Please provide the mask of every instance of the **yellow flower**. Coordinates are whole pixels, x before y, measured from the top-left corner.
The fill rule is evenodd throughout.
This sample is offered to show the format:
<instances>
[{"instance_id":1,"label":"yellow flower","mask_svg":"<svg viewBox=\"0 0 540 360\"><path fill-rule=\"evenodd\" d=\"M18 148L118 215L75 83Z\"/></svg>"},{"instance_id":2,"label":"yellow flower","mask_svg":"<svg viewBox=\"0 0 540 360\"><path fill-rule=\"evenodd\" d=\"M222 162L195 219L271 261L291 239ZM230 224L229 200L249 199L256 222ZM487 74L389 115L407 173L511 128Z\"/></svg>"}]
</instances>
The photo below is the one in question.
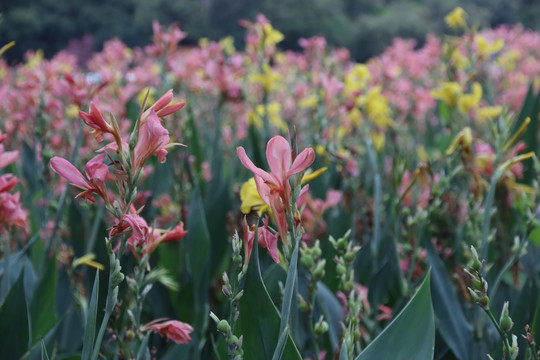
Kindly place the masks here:
<instances>
[{"instance_id":1,"label":"yellow flower","mask_svg":"<svg viewBox=\"0 0 540 360\"><path fill-rule=\"evenodd\" d=\"M269 206L262 200L257 190L255 179L252 177L242 185L240 192L241 206L241 210L243 214L248 214L252 211L256 211L260 217L263 213L267 213L271 214L271 210ZM328 167L324 167L314 171L307 169L301 181L302 185L316 178L326 171Z\"/></svg>"},{"instance_id":2,"label":"yellow flower","mask_svg":"<svg viewBox=\"0 0 540 360\"><path fill-rule=\"evenodd\" d=\"M482 98L483 93L481 85L477 82L472 84L472 92L469 94L465 94L459 97L458 102L458 110L464 114L468 114L470 110L478 107L480 102Z\"/></svg>"},{"instance_id":3,"label":"yellow flower","mask_svg":"<svg viewBox=\"0 0 540 360\"><path fill-rule=\"evenodd\" d=\"M44 53L42 49L40 49L30 56L26 64L26 67L30 69L33 69L39 65L42 61L44 57Z\"/></svg>"},{"instance_id":4,"label":"yellow flower","mask_svg":"<svg viewBox=\"0 0 540 360\"><path fill-rule=\"evenodd\" d=\"M234 44L234 39L231 35L221 39L219 42L224 52L229 56L233 55L234 54L236 50Z\"/></svg>"},{"instance_id":5,"label":"yellow flower","mask_svg":"<svg viewBox=\"0 0 540 360\"><path fill-rule=\"evenodd\" d=\"M388 128L390 126L394 124L390 117L391 113L388 103L388 99L380 93L381 89L380 85L370 89L365 100L365 107L366 111L369 116L371 121L380 127L384 129Z\"/></svg>"},{"instance_id":6,"label":"yellow flower","mask_svg":"<svg viewBox=\"0 0 540 360\"><path fill-rule=\"evenodd\" d=\"M283 34L277 30L274 29L271 24L264 24L262 29L263 29L262 39L261 39L263 47L271 47L282 41L284 38Z\"/></svg>"},{"instance_id":7,"label":"yellow flower","mask_svg":"<svg viewBox=\"0 0 540 360\"><path fill-rule=\"evenodd\" d=\"M281 115L281 110L282 108L280 103L276 102L271 102L265 106L261 104L256 106L255 111L255 115L260 119L256 120L254 119L256 124L262 126L263 122L263 118L267 113L269 121L282 131L285 132L288 130L287 124L282 120Z\"/></svg>"},{"instance_id":8,"label":"yellow flower","mask_svg":"<svg viewBox=\"0 0 540 360\"><path fill-rule=\"evenodd\" d=\"M354 126L360 126L362 118L362 115L359 109L355 107L349 111L349 118Z\"/></svg>"},{"instance_id":9,"label":"yellow flower","mask_svg":"<svg viewBox=\"0 0 540 360\"><path fill-rule=\"evenodd\" d=\"M456 82L446 82L437 88L431 91L431 96L435 99L440 100L450 106L456 106L458 101L462 94L462 88L460 84Z\"/></svg>"},{"instance_id":10,"label":"yellow flower","mask_svg":"<svg viewBox=\"0 0 540 360\"><path fill-rule=\"evenodd\" d=\"M477 35L475 38L475 42L477 51L477 55L481 58L486 58L495 53L501 50L504 45L504 41L501 39L497 39L494 43L490 44L487 41L483 36Z\"/></svg>"},{"instance_id":11,"label":"yellow flower","mask_svg":"<svg viewBox=\"0 0 540 360\"><path fill-rule=\"evenodd\" d=\"M490 120L492 120L496 118L501 115L502 111L502 107L500 105L498 106L488 106L478 109L477 114L478 119L480 122L484 122L489 119Z\"/></svg>"},{"instance_id":12,"label":"yellow flower","mask_svg":"<svg viewBox=\"0 0 540 360\"><path fill-rule=\"evenodd\" d=\"M374 146L376 150L380 150L384 147L385 143L385 134L382 132L376 131L372 131L371 134L371 138L373 142Z\"/></svg>"},{"instance_id":13,"label":"yellow flower","mask_svg":"<svg viewBox=\"0 0 540 360\"><path fill-rule=\"evenodd\" d=\"M74 260L72 264L72 268L74 268L80 265L85 265L93 267L100 270L104 270L105 266L100 263L93 261L95 257L94 253L91 253L84 255L81 257Z\"/></svg>"},{"instance_id":14,"label":"yellow flower","mask_svg":"<svg viewBox=\"0 0 540 360\"><path fill-rule=\"evenodd\" d=\"M299 101L299 107L302 108L309 108L313 109L317 107L318 101L318 97L315 95L310 95L304 98Z\"/></svg>"},{"instance_id":15,"label":"yellow flower","mask_svg":"<svg viewBox=\"0 0 540 360\"><path fill-rule=\"evenodd\" d=\"M259 83L264 89L267 93L273 90L279 90L281 87L281 75L277 73L272 71L272 70L267 64L263 65L262 73L253 73L248 76L248 80L252 83Z\"/></svg>"},{"instance_id":16,"label":"yellow flower","mask_svg":"<svg viewBox=\"0 0 540 360\"><path fill-rule=\"evenodd\" d=\"M209 42L209 39L205 37L201 38L200 38L198 43L199 47L203 48L207 46L208 46Z\"/></svg>"},{"instance_id":17,"label":"yellow flower","mask_svg":"<svg viewBox=\"0 0 540 360\"><path fill-rule=\"evenodd\" d=\"M67 106L65 111L66 115L70 118L77 119L79 116L79 110L80 110L78 106L74 104L70 104L72 105Z\"/></svg>"},{"instance_id":18,"label":"yellow flower","mask_svg":"<svg viewBox=\"0 0 540 360\"><path fill-rule=\"evenodd\" d=\"M449 155L456 151L457 147L461 147L462 151L472 154L472 150L473 136L470 127L466 127L461 131L460 131L456 137L455 137L450 145L446 151L446 155Z\"/></svg>"},{"instance_id":19,"label":"yellow flower","mask_svg":"<svg viewBox=\"0 0 540 360\"><path fill-rule=\"evenodd\" d=\"M243 184L240 192L241 204L241 211L245 214L249 214L252 210L257 211L259 216L266 212L270 213L270 208L264 203L259 194L256 187L255 179L253 177Z\"/></svg>"},{"instance_id":20,"label":"yellow flower","mask_svg":"<svg viewBox=\"0 0 540 360\"><path fill-rule=\"evenodd\" d=\"M356 96L355 93L362 89L366 86L369 79L370 79L371 75L368 68L365 64L356 64L351 70L345 77L344 82L344 86L343 93L347 96Z\"/></svg>"},{"instance_id":21,"label":"yellow flower","mask_svg":"<svg viewBox=\"0 0 540 360\"><path fill-rule=\"evenodd\" d=\"M467 68L470 64L470 62L468 58L461 54L461 53L458 49L454 49L451 54L451 58L454 62L455 66L459 69L463 69Z\"/></svg>"},{"instance_id":22,"label":"yellow flower","mask_svg":"<svg viewBox=\"0 0 540 360\"><path fill-rule=\"evenodd\" d=\"M448 26L449 27L453 29L461 28L466 29L467 25L465 19L467 16L467 14L464 9L460 7L456 7L454 10L447 15L446 16L444 20Z\"/></svg>"},{"instance_id":23,"label":"yellow flower","mask_svg":"<svg viewBox=\"0 0 540 360\"><path fill-rule=\"evenodd\" d=\"M503 68L508 71L513 71L515 68L517 60L519 60L520 56L519 52L515 50L509 50L497 57L496 63Z\"/></svg>"}]
</instances>

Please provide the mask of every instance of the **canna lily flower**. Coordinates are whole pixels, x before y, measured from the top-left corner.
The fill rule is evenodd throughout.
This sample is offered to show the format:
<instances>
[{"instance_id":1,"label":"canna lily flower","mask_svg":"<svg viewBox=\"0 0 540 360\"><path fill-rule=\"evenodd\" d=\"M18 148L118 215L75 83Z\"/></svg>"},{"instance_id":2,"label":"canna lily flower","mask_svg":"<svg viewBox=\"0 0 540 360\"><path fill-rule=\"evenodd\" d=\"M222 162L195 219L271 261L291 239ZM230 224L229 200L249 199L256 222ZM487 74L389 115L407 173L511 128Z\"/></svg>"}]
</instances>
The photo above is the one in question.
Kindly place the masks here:
<instances>
[{"instance_id":1,"label":"canna lily flower","mask_svg":"<svg viewBox=\"0 0 540 360\"><path fill-rule=\"evenodd\" d=\"M159 334L161 337L166 336L167 341L171 340L179 344L187 344L191 339L189 334L193 332L193 328L188 324L175 320L163 321L167 319L164 319L163 318L154 320L144 325L141 329L142 332L148 331L152 331Z\"/></svg>"},{"instance_id":2,"label":"canna lily flower","mask_svg":"<svg viewBox=\"0 0 540 360\"><path fill-rule=\"evenodd\" d=\"M291 208L290 200L291 194L291 188L289 182L289 178L293 175L303 171L312 164L315 158L314 150L310 148L303 150L293 161L292 158L290 144L282 136L276 136L269 140L266 151L267 161L272 173L269 173L255 166L246 153L243 147L237 147L237 154L242 164L254 173L254 177L258 192L264 203L270 207L282 242L286 242L288 229L286 214Z\"/></svg>"},{"instance_id":3,"label":"canna lily flower","mask_svg":"<svg viewBox=\"0 0 540 360\"><path fill-rule=\"evenodd\" d=\"M152 112L155 112L158 117L164 117L173 114L181 109L185 106L185 102L179 102L171 104L173 97L173 91L174 90L170 89L162 96L148 109L144 112L142 117L141 123L144 123L146 119L148 119Z\"/></svg>"},{"instance_id":4,"label":"canna lily flower","mask_svg":"<svg viewBox=\"0 0 540 360\"><path fill-rule=\"evenodd\" d=\"M103 163L106 155L104 153L94 157L93 159L89 161L85 167L86 179L77 168L68 161L59 157L53 157L50 162L51 166L54 171L73 185L85 191L78 194L76 198L81 197L89 203L95 203L95 198L91 194L96 194L102 197L107 203L108 201L105 183L105 179L108 173L108 166Z\"/></svg>"},{"instance_id":5,"label":"canna lily flower","mask_svg":"<svg viewBox=\"0 0 540 360\"><path fill-rule=\"evenodd\" d=\"M268 229L269 220L267 215L263 219L263 226L258 228L258 244L264 248L266 248L271 256L275 263L280 263L278 250L277 243L277 235Z\"/></svg>"},{"instance_id":6,"label":"canna lily flower","mask_svg":"<svg viewBox=\"0 0 540 360\"><path fill-rule=\"evenodd\" d=\"M165 242L169 242L178 241L185 237L188 231L184 230L184 225L181 220L174 229L170 230L154 229L149 237L147 246L144 248L144 252L150 254L154 252L161 243Z\"/></svg>"},{"instance_id":7,"label":"canna lily flower","mask_svg":"<svg viewBox=\"0 0 540 360\"><path fill-rule=\"evenodd\" d=\"M95 104L91 101L90 108L90 112L88 113L79 110L79 115L82 119L84 123L93 129L91 132L95 138L97 142L101 142L103 139L103 133L110 133L114 135L115 131L112 125L106 122L103 116L100 111Z\"/></svg>"},{"instance_id":8,"label":"canna lily flower","mask_svg":"<svg viewBox=\"0 0 540 360\"><path fill-rule=\"evenodd\" d=\"M139 130L138 139L134 149L133 159L134 171L141 169L146 162L152 155L156 154L160 162L164 163L167 152L167 148L176 145L183 145L181 144L173 143L169 144L170 138L168 130L163 127L156 112L152 110L146 121L142 123Z\"/></svg>"},{"instance_id":9,"label":"canna lily flower","mask_svg":"<svg viewBox=\"0 0 540 360\"><path fill-rule=\"evenodd\" d=\"M466 23L465 18L467 14L464 9L460 7L456 7L453 11L448 14L444 19L447 25L452 29L462 28L464 29L468 28Z\"/></svg>"}]
</instances>

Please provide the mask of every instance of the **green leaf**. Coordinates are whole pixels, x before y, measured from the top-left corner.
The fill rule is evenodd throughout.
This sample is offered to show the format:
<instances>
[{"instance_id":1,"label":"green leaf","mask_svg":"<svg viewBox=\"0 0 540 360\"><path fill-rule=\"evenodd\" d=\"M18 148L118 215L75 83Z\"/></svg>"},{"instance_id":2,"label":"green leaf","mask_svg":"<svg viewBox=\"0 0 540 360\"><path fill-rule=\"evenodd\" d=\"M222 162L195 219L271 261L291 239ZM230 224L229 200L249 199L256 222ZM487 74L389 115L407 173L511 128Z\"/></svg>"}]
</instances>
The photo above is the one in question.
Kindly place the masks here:
<instances>
[{"instance_id":1,"label":"green leaf","mask_svg":"<svg viewBox=\"0 0 540 360\"><path fill-rule=\"evenodd\" d=\"M428 360L433 359L434 351L435 328L430 289L430 274L429 272L417 292L401 312L393 320L364 350L355 360L377 359L408 360L412 359L419 360Z\"/></svg>"},{"instance_id":2,"label":"green leaf","mask_svg":"<svg viewBox=\"0 0 540 360\"><path fill-rule=\"evenodd\" d=\"M246 276L244 290L245 291L239 305L239 311L240 313L237 324L237 336L243 336L243 350L245 359L271 359L278 342L280 321L279 314L270 297L262 280L260 269L258 254L258 246L254 246L250 264ZM289 335L288 337L282 358L287 360L302 359L295 345Z\"/></svg>"},{"instance_id":3,"label":"green leaf","mask_svg":"<svg viewBox=\"0 0 540 360\"><path fill-rule=\"evenodd\" d=\"M187 221L186 256L187 269L192 278L193 294L192 312L194 317L192 324L195 330L198 334L198 337L193 336L191 344L193 352L190 358L197 358L201 355L198 348L202 345L206 339L204 334L208 325L209 316L208 293L210 269L211 245L211 241L202 200L200 196L198 187L193 189L189 205L189 212ZM200 339L201 343L197 343L194 339Z\"/></svg>"},{"instance_id":4,"label":"green leaf","mask_svg":"<svg viewBox=\"0 0 540 360\"><path fill-rule=\"evenodd\" d=\"M55 311L56 299L57 272L56 257L53 257L45 262L45 268L39 281L34 295L29 307L30 311L32 331L32 345L44 338L55 325L56 323L56 315Z\"/></svg>"},{"instance_id":5,"label":"green leaf","mask_svg":"<svg viewBox=\"0 0 540 360\"><path fill-rule=\"evenodd\" d=\"M540 225L533 230L531 232L529 235L529 241L534 245L538 247L539 245L540 247Z\"/></svg>"},{"instance_id":6,"label":"green leaf","mask_svg":"<svg viewBox=\"0 0 540 360\"><path fill-rule=\"evenodd\" d=\"M92 292L86 320L85 328L85 332L83 344L82 360L89 360L91 357L94 345L95 333L97 318L97 309L99 294L99 270L96 270L96 274Z\"/></svg>"},{"instance_id":7,"label":"green leaf","mask_svg":"<svg viewBox=\"0 0 540 360\"><path fill-rule=\"evenodd\" d=\"M342 305L336 297L324 283L320 282L317 285L316 301L321 308L329 327L329 334L330 342L334 351L336 350L339 344L339 336L342 330L340 324L342 313Z\"/></svg>"},{"instance_id":8,"label":"green leaf","mask_svg":"<svg viewBox=\"0 0 540 360\"><path fill-rule=\"evenodd\" d=\"M28 350L30 332L29 331L28 311L24 285L24 269L8 293L4 302L0 307L0 354L3 359L18 359Z\"/></svg>"},{"instance_id":9,"label":"green leaf","mask_svg":"<svg viewBox=\"0 0 540 360\"><path fill-rule=\"evenodd\" d=\"M431 292L433 299L433 305L435 317L437 321L437 329L446 343L458 359L468 359L472 354L472 348L473 330L464 313L451 281L448 278L443 262L439 257L430 239L426 239L425 246L429 263L431 266Z\"/></svg>"},{"instance_id":10,"label":"green leaf","mask_svg":"<svg viewBox=\"0 0 540 360\"><path fill-rule=\"evenodd\" d=\"M139 350L137 356L137 360L150 360L151 358L150 353L148 347L148 343L150 335L149 331L144 338L139 348Z\"/></svg>"}]
</instances>

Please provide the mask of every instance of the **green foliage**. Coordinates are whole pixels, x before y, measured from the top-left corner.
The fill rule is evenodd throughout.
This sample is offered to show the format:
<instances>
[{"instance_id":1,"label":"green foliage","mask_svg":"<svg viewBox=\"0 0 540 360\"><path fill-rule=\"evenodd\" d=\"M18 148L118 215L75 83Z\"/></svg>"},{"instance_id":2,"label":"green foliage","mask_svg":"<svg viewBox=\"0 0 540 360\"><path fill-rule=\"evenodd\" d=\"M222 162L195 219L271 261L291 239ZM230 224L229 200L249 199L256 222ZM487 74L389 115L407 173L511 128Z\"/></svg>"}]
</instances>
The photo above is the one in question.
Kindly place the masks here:
<instances>
[{"instance_id":1,"label":"green foliage","mask_svg":"<svg viewBox=\"0 0 540 360\"><path fill-rule=\"evenodd\" d=\"M426 360L433 359L434 352L435 332L435 326L430 288L430 274L428 273L417 292L405 307L383 331L362 352L355 360L379 359L411 359Z\"/></svg>"}]
</instances>

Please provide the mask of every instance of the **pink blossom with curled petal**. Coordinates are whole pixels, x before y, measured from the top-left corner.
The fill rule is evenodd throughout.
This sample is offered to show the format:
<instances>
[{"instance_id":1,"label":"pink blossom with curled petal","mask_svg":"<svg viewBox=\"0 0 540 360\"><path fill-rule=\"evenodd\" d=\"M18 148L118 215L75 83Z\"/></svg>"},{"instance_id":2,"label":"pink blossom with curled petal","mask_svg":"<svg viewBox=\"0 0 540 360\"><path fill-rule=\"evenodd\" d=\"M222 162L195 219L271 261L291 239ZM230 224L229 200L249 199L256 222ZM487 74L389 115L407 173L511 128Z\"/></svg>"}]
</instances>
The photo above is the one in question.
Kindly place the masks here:
<instances>
[{"instance_id":1,"label":"pink blossom with curled petal","mask_svg":"<svg viewBox=\"0 0 540 360\"><path fill-rule=\"evenodd\" d=\"M133 167L135 171L142 168L145 163L152 155L156 154L160 162L164 163L167 152L165 148L168 145L170 138L168 130L163 127L156 113L152 110L150 113L146 122L142 123L139 130L138 139L134 149L133 160Z\"/></svg>"},{"instance_id":2,"label":"pink blossom with curled petal","mask_svg":"<svg viewBox=\"0 0 540 360\"><path fill-rule=\"evenodd\" d=\"M76 198L81 197L86 201L90 203L96 202L92 194L96 194L100 196L108 203L108 198L105 184L105 180L108 173L108 166L103 163L106 154L99 154L89 161L85 167L85 171L87 178L85 178L77 168L68 161L59 157L53 157L50 162L51 167L55 172L68 181L68 182L84 191L78 194Z\"/></svg>"},{"instance_id":3,"label":"pink blossom with curled petal","mask_svg":"<svg viewBox=\"0 0 540 360\"><path fill-rule=\"evenodd\" d=\"M108 123L104 119L100 111L94 103L95 102L91 102L90 107L90 112L86 113L82 111L79 111L79 115L82 119L84 123L93 129L91 132L95 138L97 142L101 142L103 139L103 133L113 133L114 131L113 127Z\"/></svg>"},{"instance_id":4,"label":"pink blossom with curled petal","mask_svg":"<svg viewBox=\"0 0 540 360\"><path fill-rule=\"evenodd\" d=\"M190 342L190 333L193 332L193 328L188 324L180 321L174 320L163 321L167 319L156 319L144 325L141 329L142 332L148 331L152 331L159 334L161 336L166 336L168 342L170 339L176 343L182 344L186 344Z\"/></svg>"},{"instance_id":5,"label":"pink blossom with curled petal","mask_svg":"<svg viewBox=\"0 0 540 360\"><path fill-rule=\"evenodd\" d=\"M293 175L302 172L313 163L315 156L314 150L310 148L304 150L292 161L291 147L287 140L280 136L276 136L268 141L266 152L267 162L272 172L269 173L254 165L247 155L243 147L237 147L237 155L244 166L253 172L258 192L262 199L271 209L282 242L286 242L288 229L286 218L286 212L290 207L291 187L290 189L289 178Z\"/></svg>"},{"instance_id":6,"label":"pink blossom with curled petal","mask_svg":"<svg viewBox=\"0 0 540 360\"><path fill-rule=\"evenodd\" d=\"M173 91L174 90L170 89L163 95L147 110L142 114L141 121L143 124L150 115L152 111L155 112L158 117L164 117L173 114L181 109L185 106L185 102L179 102L171 104L173 97Z\"/></svg>"}]
</instances>

